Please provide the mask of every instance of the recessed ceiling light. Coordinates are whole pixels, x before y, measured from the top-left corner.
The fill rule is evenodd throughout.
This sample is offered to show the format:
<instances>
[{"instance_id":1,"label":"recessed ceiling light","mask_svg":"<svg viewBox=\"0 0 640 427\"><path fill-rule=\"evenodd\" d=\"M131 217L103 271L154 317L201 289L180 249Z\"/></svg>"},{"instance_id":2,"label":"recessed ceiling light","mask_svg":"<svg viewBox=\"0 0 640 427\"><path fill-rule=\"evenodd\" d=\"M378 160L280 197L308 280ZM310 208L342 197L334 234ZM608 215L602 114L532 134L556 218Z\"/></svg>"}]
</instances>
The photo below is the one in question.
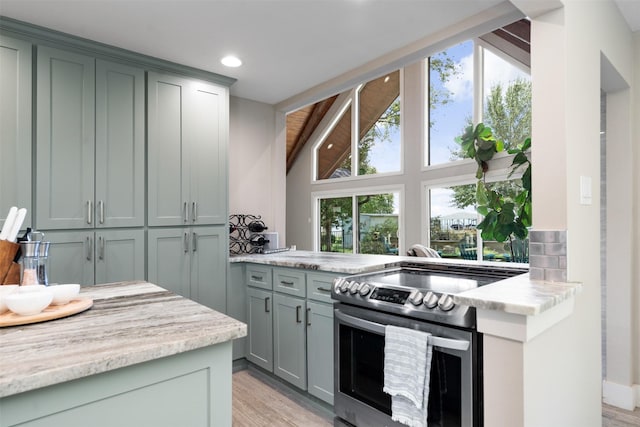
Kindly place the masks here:
<instances>
[{"instance_id":1,"label":"recessed ceiling light","mask_svg":"<svg viewBox=\"0 0 640 427\"><path fill-rule=\"evenodd\" d=\"M242 65L242 61L238 58L234 56L230 55L221 59L221 63L226 66L229 67L238 67Z\"/></svg>"},{"instance_id":2,"label":"recessed ceiling light","mask_svg":"<svg viewBox=\"0 0 640 427\"><path fill-rule=\"evenodd\" d=\"M384 83L386 83L390 80L390 76L386 76L384 79Z\"/></svg>"},{"instance_id":3,"label":"recessed ceiling light","mask_svg":"<svg viewBox=\"0 0 640 427\"><path fill-rule=\"evenodd\" d=\"M327 149L332 149L333 145L331 142L329 145L328 143Z\"/></svg>"}]
</instances>

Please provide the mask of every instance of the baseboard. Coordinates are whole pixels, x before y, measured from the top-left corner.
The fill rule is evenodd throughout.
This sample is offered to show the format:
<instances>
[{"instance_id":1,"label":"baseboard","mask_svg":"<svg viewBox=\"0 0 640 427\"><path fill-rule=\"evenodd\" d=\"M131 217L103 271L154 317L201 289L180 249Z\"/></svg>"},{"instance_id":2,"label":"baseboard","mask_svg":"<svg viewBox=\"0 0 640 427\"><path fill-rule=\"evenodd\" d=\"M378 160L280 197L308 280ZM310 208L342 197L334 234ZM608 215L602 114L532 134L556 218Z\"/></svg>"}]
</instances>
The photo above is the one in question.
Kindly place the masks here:
<instances>
[{"instance_id":1,"label":"baseboard","mask_svg":"<svg viewBox=\"0 0 640 427\"><path fill-rule=\"evenodd\" d=\"M635 404L636 407L640 408L640 385L634 385L633 387L635 394L636 401Z\"/></svg>"},{"instance_id":2,"label":"baseboard","mask_svg":"<svg viewBox=\"0 0 640 427\"><path fill-rule=\"evenodd\" d=\"M603 402L610 405L627 410L633 411L635 407L640 405L638 405L640 397L640 386L636 385L632 386L626 386L604 380L603 383L602 394L603 392Z\"/></svg>"}]
</instances>

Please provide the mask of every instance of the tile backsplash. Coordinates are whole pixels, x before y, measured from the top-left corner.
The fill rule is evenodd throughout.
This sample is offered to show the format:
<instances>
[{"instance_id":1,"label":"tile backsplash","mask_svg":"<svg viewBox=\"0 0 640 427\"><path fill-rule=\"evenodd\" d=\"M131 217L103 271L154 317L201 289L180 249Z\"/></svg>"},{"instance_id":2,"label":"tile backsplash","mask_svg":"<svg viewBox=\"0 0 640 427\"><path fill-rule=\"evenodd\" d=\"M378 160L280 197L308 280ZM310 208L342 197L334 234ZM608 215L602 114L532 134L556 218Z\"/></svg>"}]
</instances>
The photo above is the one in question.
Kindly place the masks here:
<instances>
[{"instance_id":1,"label":"tile backsplash","mask_svg":"<svg viewBox=\"0 0 640 427\"><path fill-rule=\"evenodd\" d=\"M555 282L566 282L567 278L567 247L566 230L531 230L529 234L529 255L530 277L533 280L543 280Z\"/></svg>"}]
</instances>

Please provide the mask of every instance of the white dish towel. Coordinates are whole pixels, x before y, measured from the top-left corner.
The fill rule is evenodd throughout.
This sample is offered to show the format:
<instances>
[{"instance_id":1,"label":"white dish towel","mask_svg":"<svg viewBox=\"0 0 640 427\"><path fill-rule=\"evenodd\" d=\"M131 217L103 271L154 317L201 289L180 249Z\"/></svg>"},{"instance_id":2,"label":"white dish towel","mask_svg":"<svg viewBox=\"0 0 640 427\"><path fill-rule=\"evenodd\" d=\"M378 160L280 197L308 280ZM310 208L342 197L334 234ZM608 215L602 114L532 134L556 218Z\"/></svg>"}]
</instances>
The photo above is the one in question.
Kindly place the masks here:
<instances>
[{"instance_id":1,"label":"white dish towel","mask_svg":"<svg viewBox=\"0 0 640 427\"><path fill-rule=\"evenodd\" d=\"M385 330L384 379L383 391L392 396L392 420L413 427L427 427L430 372L432 353L432 346L429 341L430 333L388 325Z\"/></svg>"}]
</instances>

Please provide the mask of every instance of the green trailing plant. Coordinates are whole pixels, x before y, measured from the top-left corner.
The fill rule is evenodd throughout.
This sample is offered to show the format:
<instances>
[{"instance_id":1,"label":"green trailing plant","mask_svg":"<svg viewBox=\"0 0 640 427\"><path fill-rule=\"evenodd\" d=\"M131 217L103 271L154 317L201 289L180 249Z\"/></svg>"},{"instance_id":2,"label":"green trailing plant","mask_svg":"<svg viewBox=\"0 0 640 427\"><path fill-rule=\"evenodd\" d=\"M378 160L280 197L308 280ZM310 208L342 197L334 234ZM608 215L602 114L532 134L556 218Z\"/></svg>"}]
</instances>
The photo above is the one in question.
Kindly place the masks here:
<instances>
[{"instance_id":1,"label":"green trailing plant","mask_svg":"<svg viewBox=\"0 0 640 427\"><path fill-rule=\"evenodd\" d=\"M531 174L531 163L528 157L527 153L531 146L531 138L526 138L524 142L506 151L513 156L509 178L516 172L524 169L522 177L522 189L513 196L499 190L486 182L486 175L489 169L489 162L495 154L504 150L504 143L494 137L491 128L480 123L474 128L469 125L463 135L456 139L461 146L464 156L475 160L478 166L476 174L477 181L476 192L477 210L484 218L476 227L481 230L481 235L484 240L494 240L500 242L509 242L512 256L514 258L514 239L525 240L528 235L528 228L532 223Z\"/></svg>"}]
</instances>

